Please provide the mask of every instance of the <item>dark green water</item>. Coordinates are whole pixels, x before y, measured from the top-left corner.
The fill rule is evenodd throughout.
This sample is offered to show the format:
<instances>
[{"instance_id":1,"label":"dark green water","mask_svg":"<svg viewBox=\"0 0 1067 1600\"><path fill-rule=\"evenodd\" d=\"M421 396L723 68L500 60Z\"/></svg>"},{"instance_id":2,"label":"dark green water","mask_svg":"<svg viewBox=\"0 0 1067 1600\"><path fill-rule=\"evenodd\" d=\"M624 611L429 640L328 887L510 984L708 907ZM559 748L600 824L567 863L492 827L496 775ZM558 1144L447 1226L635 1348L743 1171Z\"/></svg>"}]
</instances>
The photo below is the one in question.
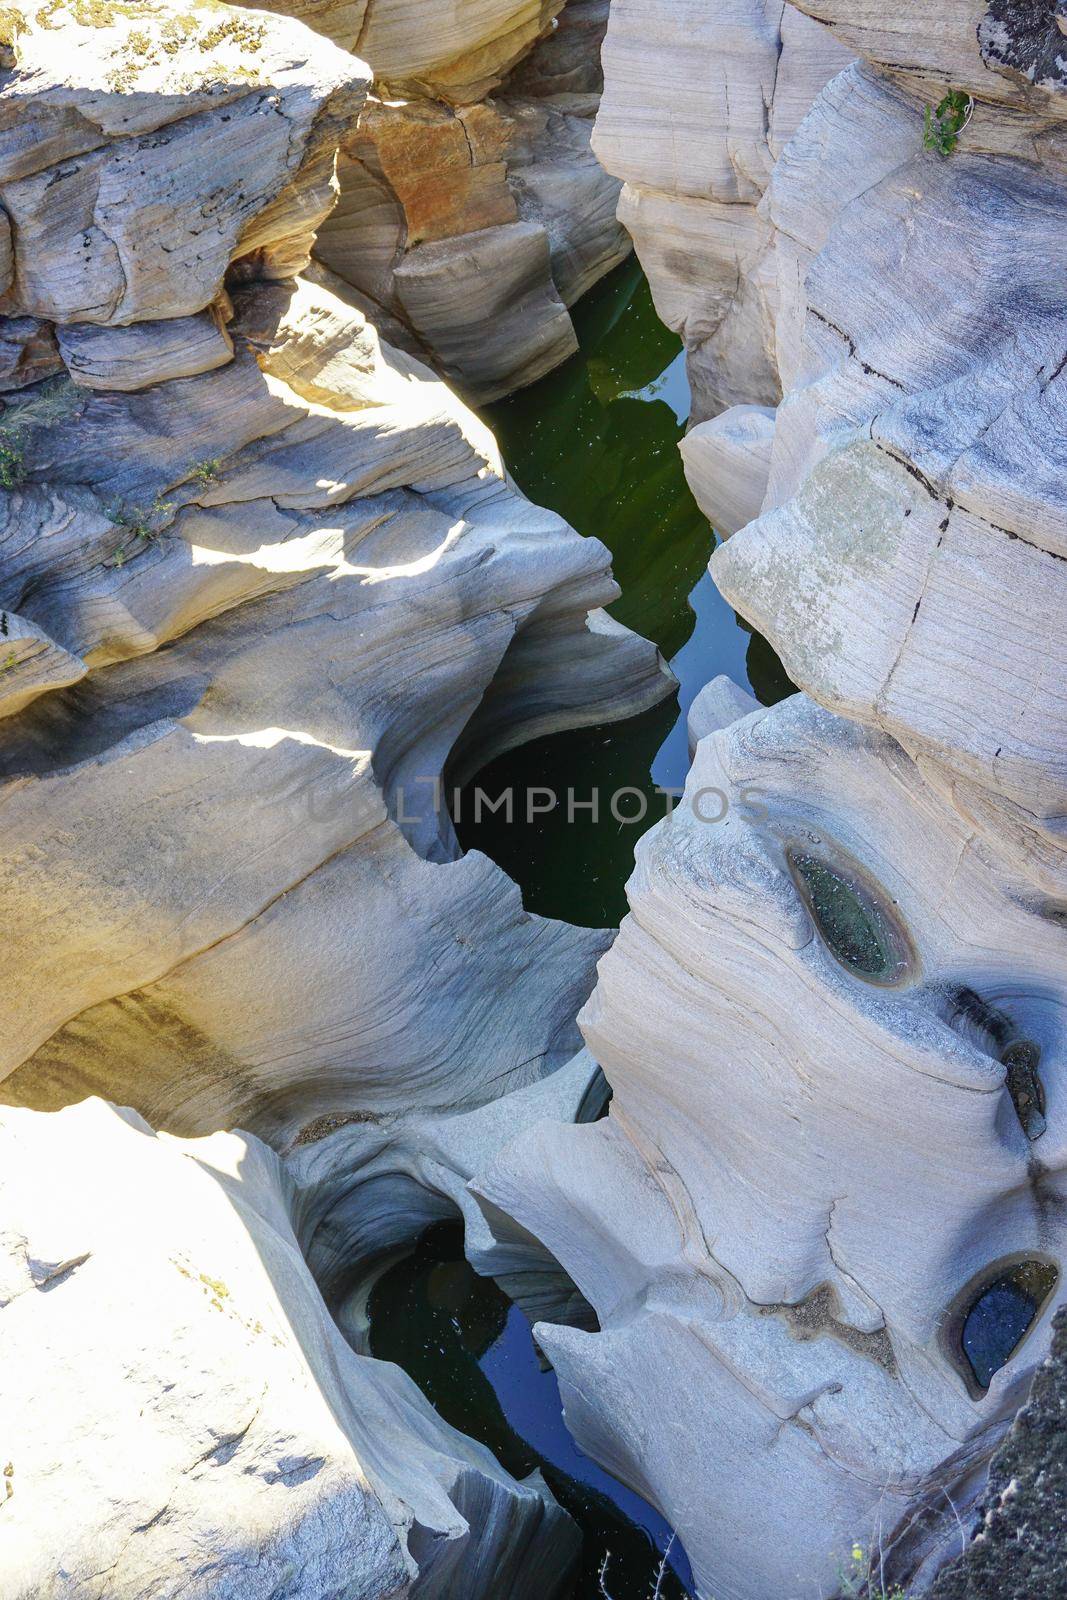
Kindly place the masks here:
<instances>
[{"instance_id":1,"label":"dark green water","mask_svg":"<svg viewBox=\"0 0 1067 1600\"><path fill-rule=\"evenodd\" d=\"M669 808L658 788L681 790L689 766L684 717L697 690L722 671L770 704L793 690L769 646L742 624L716 590L705 570L715 539L688 491L677 447L690 407L680 341L658 321L641 269L631 261L585 298L575 316L581 349L563 368L486 412L513 476L530 498L557 511L583 534L598 536L610 549L622 596L612 614L657 643L680 681L680 693L636 719L537 740L496 760L469 785L454 816L460 844L490 855L520 884L527 909L588 926L617 926L626 909L624 889L638 837ZM657 1512L579 1452L563 1421L556 1376L540 1367L526 1319L491 1280L478 1278L463 1257L461 1228L442 1224L426 1232L413 1254L395 1265L376 1284L369 1301L371 1351L404 1367L448 1422L489 1446L507 1469L520 1478L539 1466L554 1494L583 1530L583 1556L571 1600L600 1600L600 1562L610 1552L606 1586L613 1600L650 1600L671 1532ZM659 1600L682 1600L692 1579L684 1552L676 1542ZM509 787L514 793L514 822L499 815L472 819L475 786L494 800ZM550 787L561 797L557 808L526 823L526 790ZM610 798L625 789L617 810L638 821L621 821L609 811ZM581 803L599 795L598 816Z\"/></svg>"},{"instance_id":2,"label":"dark green water","mask_svg":"<svg viewBox=\"0 0 1067 1600\"><path fill-rule=\"evenodd\" d=\"M423 1233L413 1254L391 1267L375 1285L368 1302L371 1354L404 1367L447 1422L488 1446L507 1470L520 1479L539 1466L556 1499L574 1519L583 1533L583 1549L570 1600L593 1600L601 1595L597 1575L607 1553L607 1587L614 1600L650 1600L670 1529L656 1512L579 1451L563 1421L555 1374L540 1368L527 1320L492 1280L478 1277L464 1258L462 1226L443 1222ZM683 1549L675 1542L660 1592L661 1600L684 1600L691 1577Z\"/></svg>"},{"instance_id":3,"label":"dark green water","mask_svg":"<svg viewBox=\"0 0 1067 1600\"><path fill-rule=\"evenodd\" d=\"M656 788L682 787L688 766L685 715L694 695L712 676L724 671L769 705L793 690L770 646L742 623L718 593L705 569L715 540L687 488L678 449L690 405L680 340L660 323L637 261L629 261L593 290L574 313L581 350L553 374L486 411L511 473L530 498L559 512L582 534L598 536L610 549L622 596L610 610L619 620L657 642L681 682L679 696L630 721L548 737L502 756L479 773L476 782L492 800L511 785L515 791L515 821L460 812L456 830L463 847L488 853L520 884L527 909L588 926L617 926L626 909L624 885L632 870L634 846L641 833L664 815L670 803ZM621 823L607 808L611 794L623 785L638 788L647 808L640 821ZM525 790L548 785L560 794L559 808L526 823ZM617 809L632 816L642 809L638 796L627 796ZM579 806L600 790L599 816ZM578 803L568 816L567 788Z\"/></svg>"}]
</instances>

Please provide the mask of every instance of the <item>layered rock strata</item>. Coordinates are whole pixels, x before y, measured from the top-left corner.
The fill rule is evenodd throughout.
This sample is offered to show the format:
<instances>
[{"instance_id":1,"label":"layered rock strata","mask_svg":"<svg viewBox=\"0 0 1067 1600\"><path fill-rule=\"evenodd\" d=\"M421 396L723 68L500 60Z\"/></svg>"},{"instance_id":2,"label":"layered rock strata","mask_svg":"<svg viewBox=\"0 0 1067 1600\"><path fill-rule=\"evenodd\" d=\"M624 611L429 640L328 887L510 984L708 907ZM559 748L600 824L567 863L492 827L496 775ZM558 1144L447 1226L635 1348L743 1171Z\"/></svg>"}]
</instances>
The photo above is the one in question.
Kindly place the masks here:
<instances>
[{"instance_id":1,"label":"layered rock strata","mask_svg":"<svg viewBox=\"0 0 1067 1600\"><path fill-rule=\"evenodd\" d=\"M527 915L516 887L484 856L459 857L442 778L535 734L631 714L673 687L655 652L600 609L617 595L604 548L528 502L508 482L491 434L427 367L384 340L356 295L320 268L302 278L317 228L336 199L335 156L363 104L371 76L361 62L293 19L211 4L182 9L127 5L5 14L10 62L0 78L0 204L5 237L0 432L0 757L4 919L2 1100L19 1107L3 1119L5 1377L0 1384L6 1493L0 1561L19 1595L125 1593L430 1595L556 1592L574 1549L574 1533L540 1483L517 1485L486 1452L453 1434L395 1369L362 1363L334 1330L306 1264L300 1198L272 1153L252 1135L176 1141L242 1123L280 1148L298 1147L320 1119L450 1115L541 1081L581 1044L573 1020L610 936ZM136 1107L70 1106L93 1093Z\"/></svg>"},{"instance_id":2,"label":"layered rock strata","mask_svg":"<svg viewBox=\"0 0 1067 1600\"><path fill-rule=\"evenodd\" d=\"M1067 958L1062 814L1067 757L1061 617L1065 611L1063 319L1048 266L1064 257L1063 100L1052 31L1022 25L1013 7L958 6L934 25L920 9L805 3L833 48L862 53L826 85L760 182L758 255L768 367L742 372L729 352L748 289L691 346L709 360L704 406L738 401L688 435L685 465L713 521L734 534L714 555L711 573L728 599L774 646L803 695L767 712L712 690L693 707L697 750L684 801L640 846L627 919L580 1022L615 1091L609 1118L593 1127L532 1129L477 1176L477 1189L552 1249L597 1311L600 1333L538 1325L582 1445L659 1504L684 1539L702 1596L836 1595L844 1582L920 1594L971 1535L989 1461L1048 1348L1053 1314L1063 1301L1065 1124L1062 1091ZM599 149L628 182L670 194L669 118L648 89L643 138L612 109L640 95L633 64L671 31L663 8L635 4L613 13ZM645 250L660 310L681 327L729 243L736 198L724 203L702 279L694 252L686 291ZM745 100L733 80L719 135L739 195L767 93ZM923 145L947 87L974 102L948 154Z\"/></svg>"},{"instance_id":3,"label":"layered rock strata","mask_svg":"<svg viewBox=\"0 0 1067 1600\"><path fill-rule=\"evenodd\" d=\"M630 251L629 237L615 216L619 187L589 150L602 80L598 58L609 11L605 0L500 0L463 5L384 5L374 0L357 30L351 8L331 5L298 10L312 25L365 56L376 75L374 93L359 126L344 138L338 168L340 203L318 233L318 259L404 324L433 364L473 402L487 402L543 375L577 349L568 307Z\"/></svg>"}]
</instances>

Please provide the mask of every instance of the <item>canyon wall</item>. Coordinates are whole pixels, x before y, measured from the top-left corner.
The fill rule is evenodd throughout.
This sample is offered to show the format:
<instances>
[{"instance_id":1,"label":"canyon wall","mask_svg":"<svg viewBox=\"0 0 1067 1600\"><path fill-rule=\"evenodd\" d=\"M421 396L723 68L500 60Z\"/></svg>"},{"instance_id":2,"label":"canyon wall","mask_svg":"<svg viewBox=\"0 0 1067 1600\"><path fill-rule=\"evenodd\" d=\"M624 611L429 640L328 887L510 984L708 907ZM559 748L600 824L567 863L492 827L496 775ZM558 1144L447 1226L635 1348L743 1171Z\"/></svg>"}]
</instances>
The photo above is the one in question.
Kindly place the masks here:
<instances>
[{"instance_id":1,"label":"canyon wall","mask_svg":"<svg viewBox=\"0 0 1067 1600\"><path fill-rule=\"evenodd\" d=\"M710 564L723 595L772 643L802 694L768 711L714 684L694 706L695 757L684 800L639 846L627 917L579 1021L615 1092L606 1122L530 1129L475 1179L490 1214L510 1213L555 1253L598 1313L600 1332L539 1324L580 1443L661 1507L686 1544L701 1596L836 1595L847 1581L920 1594L972 1533L989 1461L1048 1349L1067 1240L1065 781L1067 777L1064 314L1057 284L1065 256L1064 99L1056 8L1007 8L964 0L935 19L920 5L689 8L620 0L611 15L597 151L626 184L622 205L663 317L685 335L699 421L682 446L693 489L726 539ZM1042 1578L1034 1541L1019 1550L1018 1593Z\"/></svg>"},{"instance_id":2,"label":"canyon wall","mask_svg":"<svg viewBox=\"0 0 1067 1600\"><path fill-rule=\"evenodd\" d=\"M605 549L517 493L488 430L424 363L383 337L359 294L309 256L337 196L337 151L353 134L373 79L363 62L294 18L215 5L71 5L8 11L0 88L0 764L3 1051L0 1446L4 1594L252 1596L552 1593L565 1581L577 1535L540 1482L516 1483L487 1451L449 1430L409 1380L342 1343L304 1259L317 1258L306 1197L271 1150L302 1150L326 1128L414 1115L423 1127L541 1082L580 1046L574 1019L611 935L526 914L517 887L485 856L459 854L443 782L530 736L644 710L674 687L656 652L601 609L618 595ZM541 29L541 7L527 5L511 51L490 53L492 80Z\"/></svg>"},{"instance_id":3,"label":"canyon wall","mask_svg":"<svg viewBox=\"0 0 1067 1600\"><path fill-rule=\"evenodd\" d=\"M661 1508L686 1544L701 1600L834 1595L845 1580L926 1591L985 1509L992 1547L1013 1510L989 1459L1020 1460L1018 1411L1065 1297L1064 599L1063 88L1056 9L956 0L933 21L919 5L613 2L595 168L588 150L602 0L357 1L272 11L71 2L5 13L0 93L0 851L4 922L0 1145L0 1561L13 1596L544 1596L564 1592L577 1534L536 1476L521 1483L441 1420L409 1379L366 1355L366 1284L429 1220L463 1217L468 1254L534 1314L581 1446ZM620 937L535 917L492 861L459 852L442 788L525 738L640 712L672 687L653 648L612 621L608 553L517 493L489 433L419 355L482 399L529 380L573 347L565 305L625 248L611 216L617 186L661 314L685 339L696 405L683 453L696 496L724 534L711 571L731 603L772 641L802 693L769 711L718 681L693 706L694 761L684 801L641 842ZM965 127L927 148L946 88L968 103ZM609 1117L588 1123L601 1064L614 1090Z\"/></svg>"},{"instance_id":4,"label":"canyon wall","mask_svg":"<svg viewBox=\"0 0 1067 1600\"><path fill-rule=\"evenodd\" d=\"M508 0L469 0L458 6L367 0L354 7L327 3L284 7L367 60L376 78L365 114L342 138L338 162L339 202L319 230L315 252L322 262L399 323L412 349L423 354L473 403L487 402L543 375L578 348L568 308L630 251L629 236L615 216L619 187L591 154L590 137L601 88L600 49L609 14L607 0Z\"/></svg>"}]
</instances>

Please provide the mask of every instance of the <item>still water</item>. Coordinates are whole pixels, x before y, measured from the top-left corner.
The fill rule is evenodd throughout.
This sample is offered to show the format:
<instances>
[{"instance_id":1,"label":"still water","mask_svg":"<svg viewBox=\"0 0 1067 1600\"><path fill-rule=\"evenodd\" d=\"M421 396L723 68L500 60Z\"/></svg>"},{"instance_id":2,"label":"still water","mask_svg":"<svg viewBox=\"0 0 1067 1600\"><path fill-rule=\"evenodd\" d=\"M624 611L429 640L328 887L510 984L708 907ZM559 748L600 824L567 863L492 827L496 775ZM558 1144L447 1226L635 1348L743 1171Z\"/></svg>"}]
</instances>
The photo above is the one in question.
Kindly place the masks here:
<instances>
[{"instance_id":1,"label":"still water","mask_svg":"<svg viewBox=\"0 0 1067 1600\"><path fill-rule=\"evenodd\" d=\"M705 570L715 539L686 486L678 449L690 405L680 341L658 321L644 276L631 260L583 300L574 317L581 349L565 366L486 412L513 476L530 498L557 511L582 533L597 536L610 548L622 596L611 609L617 618L656 642L680 681L679 695L626 722L551 736L506 753L475 779L491 798L510 785L516 791L515 823L488 816L476 825L461 813L456 828L463 848L484 850L520 884L527 909L588 926L617 926L626 909L624 890L639 835L665 812L655 787L682 787L688 766L685 715L695 693L721 671L770 704L793 690L771 649L741 622L715 589ZM401 1364L450 1423L488 1445L507 1469L520 1478L539 1466L551 1490L583 1530L583 1553L571 1600L599 1600L601 1562L609 1555L605 1587L612 1600L651 1600L670 1530L655 1510L580 1453L565 1426L555 1375L541 1368L526 1319L494 1282L478 1277L463 1257L461 1228L441 1224L425 1232L413 1254L391 1267L375 1286L368 1305L372 1354ZM643 822L629 826L579 810L570 824L563 807L526 825L524 791L542 785L586 799L596 787L604 799L623 787L639 788L649 801ZM682 1600L692 1582L687 1557L675 1541L658 1600Z\"/></svg>"},{"instance_id":2,"label":"still water","mask_svg":"<svg viewBox=\"0 0 1067 1600\"><path fill-rule=\"evenodd\" d=\"M741 621L716 590L706 570L715 539L685 483L678 447L690 402L680 340L659 322L640 266L631 259L583 299L573 316L581 345L577 354L546 378L485 411L513 476L529 498L558 512L583 534L598 536L610 549L622 596L611 608L614 616L656 642L680 681L680 694L635 719L543 738L502 756L480 772L476 781L491 798L512 784L516 792L516 822L485 815L477 825L462 813L456 830L463 848L484 850L522 886L526 909L587 926L617 926L626 909L624 889L638 836L664 814L666 803L654 787L683 786L688 765L685 714L699 688L723 671L769 705L793 690L771 648ZM568 824L565 807L524 824L526 787L572 788L578 801L598 787L604 800L623 785L639 788L649 801L643 822L627 825L577 809Z\"/></svg>"},{"instance_id":3,"label":"still water","mask_svg":"<svg viewBox=\"0 0 1067 1600\"><path fill-rule=\"evenodd\" d=\"M527 1319L492 1280L478 1277L464 1258L462 1227L444 1222L424 1232L413 1254L391 1267L375 1285L368 1302L371 1354L403 1366L447 1422L488 1446L507 1470L520 1479L539 1466L553 1494L582 1530L583 1548L570 1600L600 1600L599 1574L605 1555L609 1556L605 1581L612 1600L650 1600L671 1529L653 1509L579 1451L564 1422L555 1374L540 1367ZM682 1600L691 1577L684 1552L675 1541L660 1592L661 1600Z\"/></svg>"}]
</instances>

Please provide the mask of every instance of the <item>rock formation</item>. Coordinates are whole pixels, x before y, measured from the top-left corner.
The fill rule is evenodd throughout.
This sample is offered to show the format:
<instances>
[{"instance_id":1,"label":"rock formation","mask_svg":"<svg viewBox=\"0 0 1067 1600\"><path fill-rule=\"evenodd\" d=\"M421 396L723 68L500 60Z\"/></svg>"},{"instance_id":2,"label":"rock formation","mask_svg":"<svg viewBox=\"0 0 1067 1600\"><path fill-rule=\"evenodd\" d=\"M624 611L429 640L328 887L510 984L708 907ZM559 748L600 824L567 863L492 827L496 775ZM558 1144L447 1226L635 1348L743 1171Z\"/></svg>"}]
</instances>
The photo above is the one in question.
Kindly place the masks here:
<instances>
[{"instance_id":1,"label":"rock formation","mask_svg":"<svg viewBox=\"0 0 1067 1600\"><path fill-rule=\"evenodd\" d=\"M1021 1524L1003 1480L1011 1468L1038 1509L1048 1483L1013 1423L1062 1307L1067 1204L1064 609L1063 92L1058 8L960 0L933 21L916 2L732 0L725 6L614 0L598 139L663 316L684 335L696 402L685 467L725 542L711 568L729 601L771 640L803 693L769 711L720 680L692 706L693 765L683 802L642 841L620 938L526 914L517 888L485 856L460 856L442 789L524 738L641 711L670 687L654 649L613 622L607 552L516 492L486 428L418 358L419 350L481 398L529 380L571 348L566 306L618 252L611 185L587 155L603 0L556 0L309 1L296 18L218 5L56 3L6 12L0 91L0 810L5 953L0 1144L0 1565L14 1597L545 1597L564 1589L576 1535L539 1479L520 1482L442 1421L406 1377L366 1355L367 1289L429 1220L461 1215L472 1262L509 1285L557 1372L578 1442L664 1511L690 1553L700 1600L829 1600L843 1587L962 1594ZM1035 1395L1036 1433L1059 1404L1047 1372Z\"/></svg>"},{"instance_id":2,"label":"rock formation","mask_svg":"<svg viewBox=\"0 0 1067 1600\"><path fill-rule=\"evenodd\" d=\"M541 376L577 349L568 307L630 251L629 237L615 217L619 189L590 151L590 136L602 81L598 56L609 13L606 0L522 0L469 0L458 7L396 0L364 0L363 7L282 5L368 60L377 79L367 112L343 139L338 166L340 201L318 233L318 259L402 323L418 348L473 402L489 401Z\"/></svg>"},{"instance_id":3,"label":"rock formation","mask_svg":"<svg viewBox=\"0 0 1067 1600\"><path fill-rule=\"evenodd\" d=\"M772 642L803 696L747 715L717 688L693 707L697 750L684 801L640 843L628 917L579 1022L615 1093L606 1123L529 1130L475 1179L478 1191L554 1251L596 1311L601 1332L538 1325L581 1444L662 1507L688 1548L701 1596L835 1595L848 1579L920 1594L969 1533L990 1458L1044 1355L1063 1288L1067 1131L1062 1091L1067 959L1063 615L1065 610L1063 317L1049 265L1064 260L1063 95L1054 24L976 2L932 23L925 8L802 2L832 33L752 5L700 14L725 85L721 99L687 97L668 73L637 70L701 23L682 9L634 0L613 9L597 150L627 184L622 203L663 316L685 333L701 422L682 447L689 476L712 520L732 535L710 564L725 597ZM805 40L806 84L826 83L787 141L773 143L778 96L798 114L805 96L787 91L789 38ZM939 106L951 87L966 125L937 149ZM679 123L702 114L718 122L709 139L677 140Z\"/></svg>"},{"instance_id":4,"label":"rock formation","mask_svg":"<svg viewBox=\"0 0 1067 1600\"><path fill-rule=\"evenodd\" d=\"M385 1597L516 1594L534 1600L556 1591L577 1546L577 1532L536 1475L517 1485L487 1449L443 1423L413 1382L394 1365L355 1355L334 1325L306 1265L296 1195L278 1157L255 1138L221 1133L191 1142L155 1135L137 1115L91 1100L53 1116L7 1110L0 1121L0 1192L3 1208L0 1309L4 1332L5 1375L0 1416L5 1456L1 1538L5 1598L111 1594L241 1600L262 1595ZM56 1193L57 1168L68 1188Z\"/></svg>"},{"instance_id":5,"label":"rock formation","mask_svg":"<svg viewBox=\"0 0 1067 1600\"><path fill-rule=\"evenodd\" d=\"M291 1180L265 1145L302 1149L323 1119L455 1114L540 1081L581 1043L573 1021L609 935L527 915L516 887L484 856L459 857L441 782L534 734L630 715L671 690L657 653L600 609L617 595L605 550L516 492L487 429L422 363L386 341L346 285L308 262L315 233L336 199L335 156L364 103L371 75L363 63L294 19L217 5L87 7L4 13L9 63L0 77L0 205L4 228L0 485L0 806L3 816L3 1085L4 1115L0 1426L6 1482L0 1561L12 1594L273 1596L555 1593L574 1551L574 1533L541 1484L516 1484L485 1451L444 1427L406 1379L356 1357L335 1332L302 1255L313 1255ZM253 1132L187 1143L153 1134L210 1135L238 1124ZM71 1104L94 1093L137 1110Z\"/></svg>"},{"instance_id":6,"label":"rock formation","mask_svg":"<svg viewBox=\"0 0 1067 1600\"><path fill-rule=\"evenodd\" d=\"M614 0L604 50L605 88L593 145L605 168L624 181L619 215L631 233L661 318L685 340L695 423L736 402L773 406L782 396L774 346L774 320L779 287L769 254L770 230L758 206L779 155L821 89L851 58L851 51L783 0L730 0L711 7L698 0Z\"/></svg>"}]
</instances>

